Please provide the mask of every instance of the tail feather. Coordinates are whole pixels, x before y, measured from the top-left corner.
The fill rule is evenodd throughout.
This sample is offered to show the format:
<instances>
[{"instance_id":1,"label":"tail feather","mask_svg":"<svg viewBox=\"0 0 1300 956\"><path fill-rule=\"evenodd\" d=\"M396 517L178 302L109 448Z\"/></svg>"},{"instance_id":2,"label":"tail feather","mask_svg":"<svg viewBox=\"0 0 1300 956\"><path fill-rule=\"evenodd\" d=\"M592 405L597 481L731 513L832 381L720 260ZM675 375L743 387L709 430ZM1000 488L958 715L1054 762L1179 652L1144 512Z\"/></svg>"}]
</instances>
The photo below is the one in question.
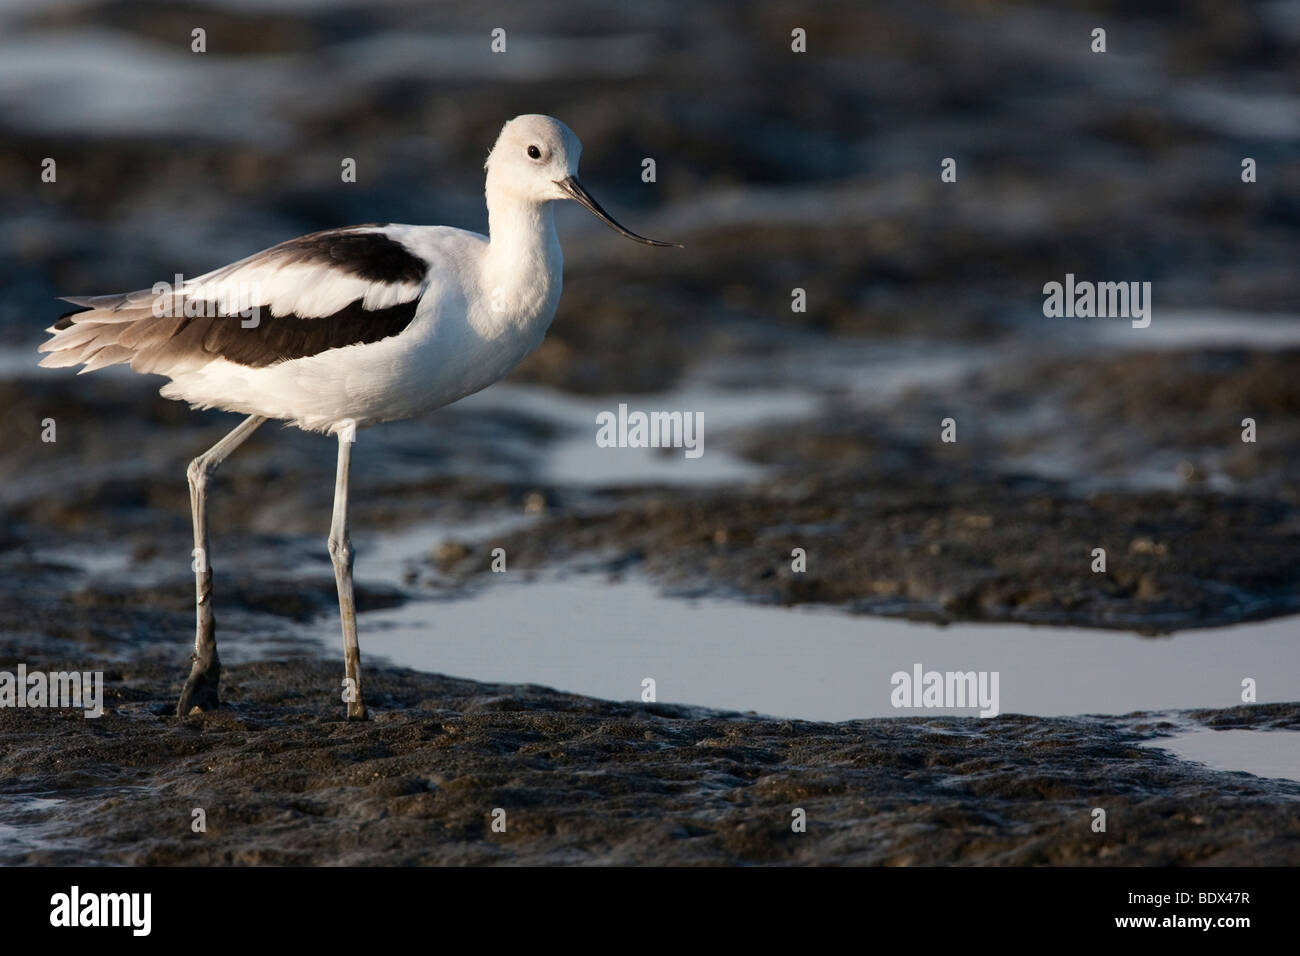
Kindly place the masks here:
<instances>
[{"instance_id":1,"label":"tail feather","mask_svg":"<svg viewBox=\"0 0 1300 956\"><path fill-rule=\"evenodd\" d=\"M52 336L38 346L38 351L46 354L39 364L43 367L58 368L85 364L82 373L111 365L130 362L134 356L134 350L119 339L141 326L147 327L158 321L152 312L153 294L150 289L130 293L92 296L64 296L64 301L79 307L61 316L46 330Z\"/></svg>"},{"instance_id":2,"label":"tail feather","mask_svg":"<svg viewBox=\"0 0 1300 956\"><path fill-rule=\"evenodd\" d=\"M151 289L145 289L124 293L113 293L94 296L70 296L62 297L63 301L88 309L93 309L103 311L119 311L129 307L136 307L150 304L157 298L157 294Z\"/></svg>"},{"instance_id":3,"label":"tail feather","mask_svg":"<svg viewBox=\"0 0 1300 956\"><path fill-rule=\"evenodd\" d=\"M133 350L116 345L106 345L90 357L78 374L84 374L111 365L129 362L134 354Z\"/></svg>"},{"instance_id":4,"label":"tail feather","mask_svg":"<svg viewBox=\"0 0 1300 956\"><path fill-rule=\"evenodd\" d=\"M57 329L53 337L40 344L37 349L41 352L61 351L83 347L105 333L104 327L98 324L86 323L75 323L61 329Z\"/></svg>"},{"instance_id":5,"label":"tail feather","mask_svg":"<svg viewBox=\"0 0 1300 956\"><path fill-rule=\"evenodd\" d=\"M82 363L82 359L79 353L68 351L59 351L50 353L42 358L38 364L40 367L51 368L71 367Z\"/></svg>"}]
</instances>

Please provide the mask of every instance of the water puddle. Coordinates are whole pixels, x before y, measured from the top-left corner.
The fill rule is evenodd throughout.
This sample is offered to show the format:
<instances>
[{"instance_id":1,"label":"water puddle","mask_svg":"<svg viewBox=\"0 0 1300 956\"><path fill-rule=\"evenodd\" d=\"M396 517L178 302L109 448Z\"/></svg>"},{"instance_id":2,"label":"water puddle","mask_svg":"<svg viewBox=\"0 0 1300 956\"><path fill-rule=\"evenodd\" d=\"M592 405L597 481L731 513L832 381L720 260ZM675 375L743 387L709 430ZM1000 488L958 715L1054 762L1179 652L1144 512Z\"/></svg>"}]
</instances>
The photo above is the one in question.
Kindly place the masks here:
<instances>
[{"instance_id":1,"label":"water puddle","mask_svg":"<svg viewBox=\"0 0 1300 956\"><path fill-rule=\"evenodd\" d=\"M1295 732L1234 729L1230 730L1200 730L1147 742L1143 746L1169 751L1180 759L1202 764L1212 769L1228 772L1243 772L1264 778L1281 778L1300 781L1300 733Z\"/></svg>"},{"instance_id":2,"label":"water puddle","mask_svg":"<svg viewBox=\"0 0 1300 956\"><path fill-rule=\"evenodd\" d=\"M975 714L974 709L911 709L892 706L896 672L996 672L999 712L1052 716L1235 706L1240 703L1241 680L1255 678L1261 703L1300 700L1300 648L1292 619L1180 632L1174 637L1150 638L1124 632L1008 624L935 625L895 619L850 615L833 609L772 607L715 598L687 599L671 596L636 575L612 581L596 574L545 575L529 580L509 574L461 599L418 595L405 606L364 614L360 625L365 653L402 666L485 681L532 683L606 699L640 700L645 679L654 680L657 700L785 717L837 721L859 718L944 713ZM369 551L388 555L359 572L373 581L377 573L397 585L399 570L416 558L395 558L400 543L427 555L439 532L409 530L400 539L375 541ZM334 635L312 626L332 654Z\"/></svg>"}]
</instances>

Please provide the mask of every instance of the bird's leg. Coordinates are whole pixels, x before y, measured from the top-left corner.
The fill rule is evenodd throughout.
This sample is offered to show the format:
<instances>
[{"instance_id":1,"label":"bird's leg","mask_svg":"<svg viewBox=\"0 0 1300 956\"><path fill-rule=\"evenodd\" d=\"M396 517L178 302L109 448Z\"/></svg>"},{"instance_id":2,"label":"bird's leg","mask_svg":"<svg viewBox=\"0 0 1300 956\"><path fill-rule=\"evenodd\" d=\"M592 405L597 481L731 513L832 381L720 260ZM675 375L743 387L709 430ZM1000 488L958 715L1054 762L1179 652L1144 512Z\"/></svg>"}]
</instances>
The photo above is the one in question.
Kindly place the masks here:
<instances>
[{"instance_id":1,"label":"bird's leg","mask_svg":"<svg viewBox=\"0 0 1300 956\"><path fill-rule=\"evenodd\" d=\"M348 528L348 489L351 447L355 437L355 422L347 420L339 424L338 433L339 443L335 498L328 548L335 573L340 609L345 657L345 675L342 698L347 704L347 719L364 720L367 716L362 695L359 648L356 630L356 618L352 574L354 555Z\"/></svg>"},{"instance_id":2,"label":"bird's leg","mask_svg":"<svg viewBox=\"0 0 1300 956\"><path fill-rule=\"evenodd\" d=\"M194 708L206 710L215 708L219 702L220 665L215 640L215 624L212 606L212 573L209 555L206 504L206 485L209 477L219 464L252 434L267 419L254 415L246 419L205 453L194 459L187 469L192 511L194 538L193 567L196 577L196 633L191 672L184 686L177 707L177 716L185 716Z\"/></svg>"}]
</instances>

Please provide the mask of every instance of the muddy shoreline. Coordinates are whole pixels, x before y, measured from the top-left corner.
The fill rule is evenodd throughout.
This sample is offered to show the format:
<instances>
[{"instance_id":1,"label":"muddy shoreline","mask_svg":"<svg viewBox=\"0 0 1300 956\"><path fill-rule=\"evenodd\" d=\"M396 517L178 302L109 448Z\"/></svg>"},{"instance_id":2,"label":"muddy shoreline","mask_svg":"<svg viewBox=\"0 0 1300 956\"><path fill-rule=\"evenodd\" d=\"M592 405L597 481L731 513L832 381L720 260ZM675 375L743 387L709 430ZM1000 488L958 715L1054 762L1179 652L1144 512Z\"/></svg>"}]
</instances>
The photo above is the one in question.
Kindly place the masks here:
<instances>
[{"instance_id":1,"label":"muddy shoreline","mask_svg":"<svg viewBox=\"0 0 1300 956\"><path fill-rule=\"evenodd\" d=\"M772 719L669 705L604 702L529 686L485 684L391 668L367 669L372 721L349 724L325 699L337 679L336 664L298 658L229 667L225 685L227 705L213 713L183 719L167 716L178 680L173 666L146 662L118 664L108 672L107 714L95 721L55 711L0 711L1 828L18 826L20 839L0 841L0 863L176 865L705 864L1293 865L1300 861L1300 783L1210 771L1138 745L1170 731L1172 715L1047 719L1009 715L983 721L949 718L871 720L834 724ZM1300 706L1263 705L1177 716L1218 728L1300 729ZM1091 811L1107 810L1107 831L1093 833ZM795 809L806 811L807 832L790 829ZM194 809L204 810L206 832L193 831ZM505 810L505 833L491 829L497 809ZM60 662L29 657L28 662L53 668Z\"/></svg>"}]
</instances>

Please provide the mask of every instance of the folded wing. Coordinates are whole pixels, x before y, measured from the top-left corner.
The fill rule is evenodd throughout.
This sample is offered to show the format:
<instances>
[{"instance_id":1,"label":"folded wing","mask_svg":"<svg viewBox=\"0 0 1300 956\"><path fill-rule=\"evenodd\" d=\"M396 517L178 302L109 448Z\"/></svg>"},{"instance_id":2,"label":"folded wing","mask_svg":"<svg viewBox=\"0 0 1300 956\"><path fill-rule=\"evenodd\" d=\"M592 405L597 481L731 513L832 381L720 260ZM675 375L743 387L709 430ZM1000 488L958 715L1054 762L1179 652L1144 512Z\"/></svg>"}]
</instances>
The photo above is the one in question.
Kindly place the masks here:
<instances>
[{"instance_id":1,"label":"folded wing","mask_svg":"<svg viewBox=\"0 0 1300 956\"><path fill-rule=\"evenodd\" d=\"M355 344L374 342L399 333L411 322L427 283L429 265L381 225L320 232L291 240L173 288L164 284L131 293L65 299L80 308L63 316L47 330L52 336L39 347L46 355L40 364L46 367L84 366L81 373L126 362L136 371L169 375L194 370L218 358L250 367L265 366Z\"/></svg>"}]
</instances>

